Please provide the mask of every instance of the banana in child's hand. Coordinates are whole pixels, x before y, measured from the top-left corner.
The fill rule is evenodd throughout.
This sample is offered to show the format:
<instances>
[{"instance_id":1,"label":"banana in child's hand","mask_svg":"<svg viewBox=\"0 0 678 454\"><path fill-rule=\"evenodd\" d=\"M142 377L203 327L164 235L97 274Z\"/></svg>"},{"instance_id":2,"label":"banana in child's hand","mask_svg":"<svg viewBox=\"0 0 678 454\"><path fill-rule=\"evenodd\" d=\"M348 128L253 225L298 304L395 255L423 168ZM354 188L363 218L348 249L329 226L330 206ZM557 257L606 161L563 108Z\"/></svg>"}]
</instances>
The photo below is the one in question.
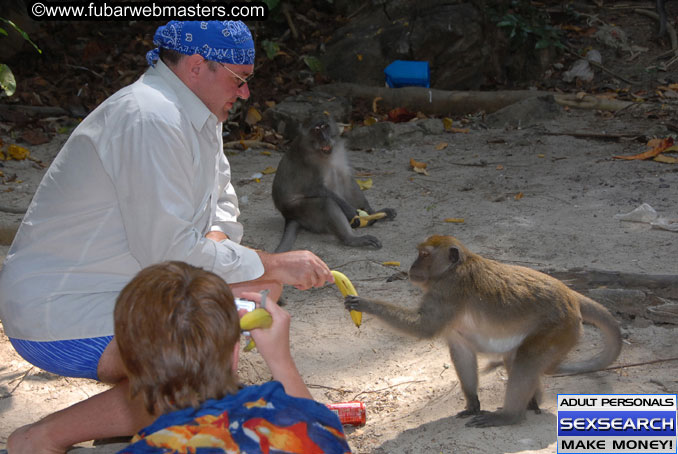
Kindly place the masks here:
<instances>
[{"instance_id":1,"label":"banana in child's hand","mask_svg":"<svg viewBox=\"0 0 678 454\"><path fill-rule=\"evenodd\" d=\"M267 328L271 326L272 322L272 318L270 314L266 309L262 308L257 308L245 314L240 320L240 326L241 330L246 331L258 328Z\"/></svg>"},{"instance_id":2,"label":"banana in child's hand","mask_svg":"<svg viewBox=\"0 0 678 454\"><path fill-rule=\"evenodd\" d=\"M242 331L247 331L258 328L269 328L272 324L272 317L266 309L262 308L257 308L244 315L240 320L240 327ZM250 338L248 343L244 350L247 352L255 348L255 344L254 340Z\"/></svg>"},{"instance_id":3,"label":"banana in child's hand","mask_svg":"<svg viewBox=\"0 0 678 454\"><path fill-rule=\"evenodd\" d=\"M346 275L340 272L332 269L331 273L333 276L337 287L340 291L344 297L348 295L352 295L357 296L357 293L353 285ZM362 319L362 312L351 310L350 314L353 321L357 327L360 327Z\"/></svg>"}]
</instances>

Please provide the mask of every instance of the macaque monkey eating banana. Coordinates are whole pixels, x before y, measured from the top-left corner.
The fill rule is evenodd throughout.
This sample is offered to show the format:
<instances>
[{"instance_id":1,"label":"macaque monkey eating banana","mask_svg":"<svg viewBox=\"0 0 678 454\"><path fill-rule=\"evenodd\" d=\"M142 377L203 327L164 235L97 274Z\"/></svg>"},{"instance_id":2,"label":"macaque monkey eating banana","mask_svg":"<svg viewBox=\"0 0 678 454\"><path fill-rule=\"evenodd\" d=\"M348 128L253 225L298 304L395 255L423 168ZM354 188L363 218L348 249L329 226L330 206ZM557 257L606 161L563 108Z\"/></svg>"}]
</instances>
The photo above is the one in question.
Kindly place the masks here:
<instances>
[{"instance_id":1,"label":"macaque monkey eating banana","mask_svg":"<svg viewBox=\"0 0 678 454\"><path fill-rule=\"evenodd\" d=\"M520 422L528 409L540 412L541 374L585 372L603 369L616 359L621 349L621 335L618 323L606 308L589 298L574 291L557 279L528 268L499 263L470 252L455 237L434 235L418 246L418 256L409 271L410 282L423 288L425 293L417 310L409 310L386 303L353 296L345 297L346 309L371 313L396 329L420 338L431 338L438 335L445 337L466 401L466 409L456 417L474 417L465 425L477 427L501 426ZM500 354L508 373L508 381L503 408L495 412L481 412L478 396L478 353ZM580 362L560 364L577 342L582 328L582 321L596 326L603 332L604 350L594 357Z\"/></svg>"},{"instance_id":2,"label":"macaque monkey eating banana","mask_svg":"<svg viewBox=\"0 0 678 454\"><path fill-rule=\"evenodd\" d=\"M347 246L381 248L381 242L372 235L356 235L350 223L357 215L359 209L371 214L376 213L370 206L364 194L354 179L348 162L343 143L339 138L339 131L335 122L329 118L321 118L299 134L280 162L272 186L272 194L275 206L285 218L284 232L275 252L282 252L291 250L300 227L317 233L333 233ZM392 219L397 215L394 209L386 208L378 211L384 213L384 218Z\"/></svg>"}]
</instances>

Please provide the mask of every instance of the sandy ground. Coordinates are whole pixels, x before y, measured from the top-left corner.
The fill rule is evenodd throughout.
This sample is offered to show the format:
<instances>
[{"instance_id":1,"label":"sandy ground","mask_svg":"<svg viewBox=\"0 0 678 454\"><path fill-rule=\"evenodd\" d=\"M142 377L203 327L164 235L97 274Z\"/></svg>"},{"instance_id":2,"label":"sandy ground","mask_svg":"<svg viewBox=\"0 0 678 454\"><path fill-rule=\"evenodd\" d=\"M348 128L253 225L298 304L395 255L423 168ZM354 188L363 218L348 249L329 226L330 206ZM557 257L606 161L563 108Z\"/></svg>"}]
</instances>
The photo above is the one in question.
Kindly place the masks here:
<instances>
[{"instance_id":1,"label":"sandy ground","mask_svg":"<svg viewBox=\"0 0 678 454\"><path fill-rule=\"evenodd\" d=\"M431 234L453 234L474 251L494 259L541 269L567 269L576 267L651 274L678 274L678 233L651 228L648 224L621 222L613 216L629 212L645 201L664 217L678 218L678 166L653 161L614 161L611 156L644 152L644 143L635 140L615 141L546 134L550 132L632 133L645 134L655 125L630 109L618 118L606 118L590 111L563 111L557 119L527 129L473 129L469 134L445 134L401 141L396 146L349 152L355 171L370 174L374 186L366 194L374 207L393 207L399 212L395 221L379 223L367 229L382 240L382 250L344 248L334 237L302 233L295 246L312 250L331 266L349 275L361 295L393 300L404 306L416 306L420 293L404 279L386 279L408 269L415 256L415 245ZM335 286L302 292L286 288L287 310L293 315L292 336L293 354L315 398L322 402L362 400L367 408L367 425L345 429L352 449L358 453L464 452L469 453L550 453L556 451L556 394L561 393L677 393L676 362L669 361L578 376L546 378L542 415L528 414L526 422L514 427L470 429L453 416L465 406L446 347L441 340L420 341L397 334L366 314L360 330L352 324ZM4 334L0 333L0 448L14 429L106 389L90 380L60 378L32 367L15 354ZM275 211L269 192L274 175L266 175L259 183L249 177L278 162L280 155L250 149L230 155L246 233L244 244L272 251L282 234L282 217ZM678 357L675 325L654 323L642 317L632 319L617 312L625 339L618 365ZM1 205L26 205L42 171L27 161L6 163L25 182L0 185L0 191L11 186L14 192L0 192ZM502 368L480 378L480 401L485 409L493 410L502 404L506 375ZM242 355L241 376L247 382L259 382L270 378L256 352ZM31 150L34 156L48 163L64 138ZM113 453L121 444L87 445L73 452ZM575 356L596 348L598 338L588 330ZM428 164L428 176L416 174L409 168L410 157ZM19 217L2 215L5 226ZM445 218L463 218L464 223L447 223ZM386 261L400 261L400 266L383 266Z\"/></svg>"}]
</instances>

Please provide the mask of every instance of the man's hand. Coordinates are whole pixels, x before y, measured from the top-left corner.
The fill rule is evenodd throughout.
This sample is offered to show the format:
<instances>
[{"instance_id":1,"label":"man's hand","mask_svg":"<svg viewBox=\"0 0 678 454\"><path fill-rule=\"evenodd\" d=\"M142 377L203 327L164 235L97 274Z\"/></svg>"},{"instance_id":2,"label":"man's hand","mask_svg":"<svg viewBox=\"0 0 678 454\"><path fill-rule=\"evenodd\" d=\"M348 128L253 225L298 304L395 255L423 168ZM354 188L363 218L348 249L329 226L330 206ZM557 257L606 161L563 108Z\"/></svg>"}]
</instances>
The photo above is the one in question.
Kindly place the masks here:
<instances>
[{"instance_id":1,"label":"man's hand","mask_svg":"<svg viewBox=\"0 0 678 454\"><path fill-rule=\"evenodd\" d=\"M211 231L206 234L205 237L212 240L216 242L221 242L221 241L229 239L228 235L222 232L218 231L214 230L216 231Z\"/></svg>"},{"instance_id":2,"label":"man's hand","mask_svg":"<svg viewBox=\"0 0 678 454\"><path fill-rule=\"evenodd\" d=\"M302 250L279 253L268 253L261 251L257 251L261 259L265 269L264 278L273 280L284 284L291 285L300 290L305 290L314 287L321 287L327 282L334 282L329 267L318 257L310 251L300 251Z\"/></svg>"}]
</instances>

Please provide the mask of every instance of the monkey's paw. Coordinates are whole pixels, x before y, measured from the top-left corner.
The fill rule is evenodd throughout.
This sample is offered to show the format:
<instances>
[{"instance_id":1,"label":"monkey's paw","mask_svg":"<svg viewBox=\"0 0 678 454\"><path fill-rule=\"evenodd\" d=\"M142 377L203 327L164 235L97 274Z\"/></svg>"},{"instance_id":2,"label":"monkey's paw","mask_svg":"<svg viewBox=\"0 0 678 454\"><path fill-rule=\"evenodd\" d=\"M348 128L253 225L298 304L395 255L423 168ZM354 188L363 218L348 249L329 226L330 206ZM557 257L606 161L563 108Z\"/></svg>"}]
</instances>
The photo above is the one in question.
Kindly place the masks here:
<instances>
[{"instance_id":1,"label":"monkey's paw","mask_svg":"<svg viewBox=\"0 0 678 454\"><path fill-rule=\"evenodd\" d=\"M481 428L486 427L493 427L517 424L522 418L519 416L509 415L498 412L487 412L489 413L481 414L476 416L466 423L466 427L477 427Z\"/></svg>"},{"instance_id":2,"label":"monkey's paw","mask_svg":"<svg viewBox=\"0 0 678 454\"><path fill-rule=\"evenodd\" d=\"M383 246L379 239L371 235L364 235L362 236L358 236L352 237L348 240L344 242L353 247L371 247L375 249L379 249Z\"/></svg>"},{"instance_id":3,"label":"monkey's paw","mask_svg":"<svg viewBox=\"0 0 678 454\"><path fill-rule=\"evenodd\" d=\"M457 418L467 418L472 416L476 416L489 413L488 411L482 411L478 408L479 409L466 409L460 412L455 415Z\"/></svg>"},{"instance_id":4,"label":"monkey's paw","mask_svg":"<svg viewBox=\"0 0 678 454\"><path fill-rule=\"evenodd\" d=\"M394 219L397 215L396 210L395 210L391 208L384 208L379 211L386 213L386 218L384 219L390 220Z\"/></svg>"},{"instance_id":5,"label":"monkey's paw","mask_svg":"<svg viewBox=\"0 0 678 454\"><path fill-rule=\"evenodd\" d=\"M345 299L345 308L350 311L353 310L361 312L367 312L365 310L368 306L367 301L358 296L348 295Z\"/></svg>"}]
</instances>

